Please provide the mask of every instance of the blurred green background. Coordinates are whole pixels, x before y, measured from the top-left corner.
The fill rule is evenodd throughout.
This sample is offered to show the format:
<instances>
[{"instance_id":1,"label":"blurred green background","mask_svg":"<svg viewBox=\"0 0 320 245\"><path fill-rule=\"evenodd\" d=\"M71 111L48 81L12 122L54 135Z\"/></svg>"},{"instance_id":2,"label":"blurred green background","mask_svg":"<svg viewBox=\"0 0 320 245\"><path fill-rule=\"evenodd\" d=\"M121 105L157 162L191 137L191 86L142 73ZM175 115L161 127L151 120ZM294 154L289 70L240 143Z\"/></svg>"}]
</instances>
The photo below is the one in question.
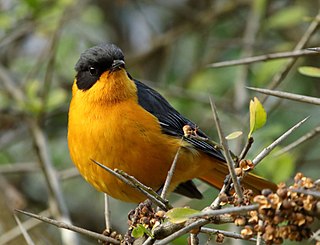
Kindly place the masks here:
<instances>
[{"instance_id":1,"label":"blurred green background","mask_svg":"<svg viewBox=\"0 0 320 245\"><path fill-rule=\"evenodd\" d=\"M166 0L162 1L128 0L99 0L83 1L61 0L0 0L0 240L8 237L8 231L16 226L12 213L14 207L37 213L47 209L49 205L48 185L40 164L41 160L30 121L36 123L46 140L47 155L58 175L62 193L72 220L75 225L101 233L104 228L103 194L96 191L77 174L69 157L66 138L68 105L71 97L71 88L75 73L74 66L81 52L94 45L105 42L116 43L125 52L127 68L131 75L160 91L180 112L195 122L214 139L218 140L208 99L211 95L216 103L225 134L240 130L244 132L242 137L230 142L232 152L239 153L243 146L249 129L248 109L250 100L255 96L262 98L260 94L248 91L245 86L268 87L272 78L287 61L279 60L225 68L208 68L207 64L257 55L293 50L320 9L319 1L284 0L280 1L252 0L229 1L219 0ZM289 144L319 125L320 112L319 107L270 97L264 105L268 115L267 125L254 134L255 143L249 153L249 158L253 157L290 127L307 116L312 117L281 145ZM278 157L267 157L256 170L260 174L276 182L285 181L289 183L296 172L300 171L312 178L319 178L319 139L316 137L292 151ZM318 97L320 93L319 79L301 75L297 70L299 66L319 66L319 56L300 57L278 89L285 91ZM40 224L28 232L37 244L58 244L62 243L59 229L46 224ZM195 201L172 194L169 198L175 206L190 206L199 210L212 202L217 192L203 183L197 182L205 196L205 200ZM127 212L136 206L111 199L112 227L123 232L126 228ZM319 34L317 31L309 41L307 47L319 46ZM79 244L97 244L94 240L80 235ZM202 243L214 244L214 237L202 236ZM21 236L5 244L25 244ZM238 231L236 227L224 225L215 228ZM185 237L178 240L173 244L186 244ZM234 240L226 239L225 244L235 244ZM19 215L20 220L26 220L27 216Z\"/></svg>"}]
</instances>

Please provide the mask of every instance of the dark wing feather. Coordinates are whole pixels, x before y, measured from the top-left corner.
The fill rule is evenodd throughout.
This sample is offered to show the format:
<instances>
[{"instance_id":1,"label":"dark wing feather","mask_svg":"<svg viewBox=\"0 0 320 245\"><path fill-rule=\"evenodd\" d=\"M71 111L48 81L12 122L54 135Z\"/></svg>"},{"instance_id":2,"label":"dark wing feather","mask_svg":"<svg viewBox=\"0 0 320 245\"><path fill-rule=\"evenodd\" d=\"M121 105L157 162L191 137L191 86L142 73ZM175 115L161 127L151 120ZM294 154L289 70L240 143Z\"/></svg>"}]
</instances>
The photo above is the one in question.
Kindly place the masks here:
<instances>
[{"instance_id":1,"label":"dark wing feather","mask_svg":"<svg viewBox=\"0 0 320 245\"><path fill-rule=\"evenodd\" d=\"M158 118L160 124L163 132L169 135L175 136L180 138L184 135L183 128L185 125L189 125L194 131L197 127L197 133L200 137L207 138L209 137L198 128L194 123L183 116L170 105L167 100L156 91L143 83L139 81L134 80L138 90L138 101L141 106L146 110ZM194 138L185 138L185 140L191 144L197 149L202 151L222 161L226 161L222 153L212 145L206 141Z\"/></svg>"}]
</instances>

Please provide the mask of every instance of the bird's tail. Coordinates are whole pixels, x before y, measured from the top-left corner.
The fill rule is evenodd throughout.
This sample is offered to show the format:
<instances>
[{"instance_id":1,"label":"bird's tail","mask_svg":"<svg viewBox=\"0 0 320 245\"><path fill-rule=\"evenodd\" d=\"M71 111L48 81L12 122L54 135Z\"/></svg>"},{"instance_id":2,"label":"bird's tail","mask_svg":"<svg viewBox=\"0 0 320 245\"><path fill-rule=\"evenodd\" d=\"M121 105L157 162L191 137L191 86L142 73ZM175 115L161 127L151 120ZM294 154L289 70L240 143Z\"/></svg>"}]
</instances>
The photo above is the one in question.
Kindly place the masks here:
<instances>
[{"instance_id":1,"label":"bird's tail","mask_svg":"<svg viewBox=\"0 0 320 245\"><path fill-rule=\"evenodd\" d=\"M263 189L271 189L272 191L276 191L277 187L277 185L261 177L251 173L248 173L242 180L241 184L246 188L253 190L255 194L260 194ZM200 179L215 187L215 188L220 189L223 185L225 178L229 173L229 172L228 168L226 164L221 162L217 164L215 170L214 168L214 172L209 172L207 175L200 177Z\"/></svg>"}]
</instances>

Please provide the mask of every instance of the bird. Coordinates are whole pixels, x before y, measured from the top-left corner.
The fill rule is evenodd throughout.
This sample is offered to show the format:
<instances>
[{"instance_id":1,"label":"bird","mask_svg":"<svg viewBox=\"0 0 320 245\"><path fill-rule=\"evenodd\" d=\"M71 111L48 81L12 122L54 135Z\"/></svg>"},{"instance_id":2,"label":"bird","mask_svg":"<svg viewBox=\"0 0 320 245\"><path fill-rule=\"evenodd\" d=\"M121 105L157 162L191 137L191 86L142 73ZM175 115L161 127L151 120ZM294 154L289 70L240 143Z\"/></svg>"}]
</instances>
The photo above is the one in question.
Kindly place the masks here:
<instances>
[{"instance_id":1,"label":"bird","mask_svg":"<svg viewBox=\"0 0 320 245\"><path fill-rule=\"evenodd\" d=\"M181 114L157 91L132 77L127 70L122 50L114 44L104 43L90 48L83 52L75 66L76 73L72 87L72 96L69 108L68 119L68 145L71 159L85 180L98 190L125 202L139 203L147 198L136 189L123 182L92 161L96 161L112 169L119 169L134 177L139 181L157 191L163 187L167 174L178 150L180 149L176 166L170 186L168 191L178 193L188 197L200 199L202 195L194 183L193 179L199 179L217 188L222 188L226 176L229 172L224 155L219 148L212 144L209 137L193 122ZM261 177L249 173L241 180L244 186L258 192L265 188L273 189L277 188L275 184ZM186 136L186 130L192 135Z\"/></svg>"}]
</instances>

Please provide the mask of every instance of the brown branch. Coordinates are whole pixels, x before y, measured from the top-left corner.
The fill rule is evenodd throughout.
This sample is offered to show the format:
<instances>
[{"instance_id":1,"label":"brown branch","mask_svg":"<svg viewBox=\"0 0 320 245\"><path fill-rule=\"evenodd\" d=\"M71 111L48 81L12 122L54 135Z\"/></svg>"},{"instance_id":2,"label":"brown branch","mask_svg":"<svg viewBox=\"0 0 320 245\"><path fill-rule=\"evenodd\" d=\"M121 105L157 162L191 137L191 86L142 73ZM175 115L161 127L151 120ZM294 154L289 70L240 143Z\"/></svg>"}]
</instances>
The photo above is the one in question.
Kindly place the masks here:
<instances>
[{"instance_id":1,"label":"brown branch","mask_svg":"<svg viewBox=\"0 0 320 245\"><path fill-rule=\"evenodd\" d=\"M233 213L240 214L245 213L249 211L257 210L259 206L258 204L254 204L252 205L243 206L235 207L231 207L215 210L209 210L203 211L192 216L194 218L201 217L205 217L208 219L216 217L214 216L229 214L235 214Z\"/></svg>"},{"instance_id":2,"label":"brown branch","mask_svg":"<svg viewBox=\"0 0 320 245\"><path fill-rule=\"evenodd\" d=\"M320 192L318 191L309 190L300 188L298 189L290 189L292 188L288 189L293 192L301 193L306 195L310 195L314 196L314 197L319 199L320 197Z\"/></svg>"},{"instance_id":3,"label":"brown branch","mask_svg":"<svg viewBox=\"0 0 320 245\"><path fill-rule=\"evenodd\" d=\"M17 226L6 232L0 235L0 243L1 245L8 244L8 243L16 238L21 235L21 231L19 227ZM25 220L27 221L22 222L22 224L25 230L27 230L27 231L33 228L42 223L40 220L31 219ZM50 215L50 211L48 210L44 210L38 215L43 216L48 216Z\"/></svg>"},{"instance_id":4,"label":"brown branch","mask_svg":"<svg viewBox=\"0 0 320 245\"><path fill-rule=\"evenodd\" d=\"M52 209L52 213L55 217L59 217L64 216L64 218L70 219L68 210L64 200L63 193L62 195L60 184L48 153L46 138L42 130L34 119L28 117L27 121L33 138L35 150L41 167L46 179L51 197L51 201L49 201L50 207Z\"/></svg>"},{"instance_id":5,"label":"brown branch","mask_svg":"<svg viewBox=\"0 0 320 245\"><path fill-rule=\"evenodd\" d=\"M120 242L119 241L114 239L95 232L90 231L76 226L52 219L42 216L38 215L28 212L20 210L15 210L18 212L34 218L50 224L55 226L59 228L70 230L99 240L107 242L114 244L120 244Z\"/></svg>"},{"instance_id":6,"label":"brown branch","mask_svg":"<svg viewBox=\"0 0 320 245\"><path fill-rule=\"evenodd\" d=\"M306 118L302 120L292 127L279 137L272 143L261 151L252 161L252 162L255 166L264 158L278 145L285 139L305 122L309 117Z\"/></svg>"},{"instance_id":7,"label":"brown branch","mask_svg":"<svg viewBox=\"0 0 320 245\"><path fill-rule=\"evenodd\" d=\"M235 192L237 193L238 197L240 199L240 203L243 197L241 188L240 183L239 183L235 172L234 163L230 154L230 153L227 141L225 138L224 134L223 134L219 118L218 117L217 110L214 103L212 99L210 97L210 103L212 110L214 119L219 136L221 144L223 148L228 167L230 175L234 185Z\"/></svg>"},{"instance_id":8,"label":"brown branch","mask_svg":"<svg viewBox=\"0 0 320 245\"><path fill-rule=\"evenodd\" d=\"M241 152L239 156L239 162L244 159L252 145L254 141L253 137L249 137L247 140L246 144Z\"/></svg>"},{"instance_id":9,"label":"brown branch","mask_svg":"<svg viewBox=\"0 0 320 245\"><path fill-rule=\"evenodd\" d=\"M248 89L259 92L265 94L275 96L281 98L293 100L295 101L307 103L315 105L320 105L320 99L315 97L308 96L291 93L280 91L265 89L259 88L247 87Z\"/></svg>"},{"instance_id":10,"label":"brown branch","mask_svg":"<svg viewBox=\"0 0 320 245\"><path fill-rule=\"evenodd\" d=\"M307 43L316 31L319 25L320 15L320 10L317 15L313 20L306 31L301 38L295 47L294 50L295 51L303 49L306 45ZM295 63L298 57L291 57L285 66L277 73L274 75L268 88L273 90L274 89L279 86L279 85L284 79L287 75ZM262 100L263 103L267 98L267 96L265 96Z\"/></svg>"},{"instance_id":11,"label":"brown branch","mask_svg":"<svg viewBox=\"0 0 320 245\"><path fill-rule=\"evenodd\" d=\"M15 220L17 223L20 230L22 234L25 239L26 243L29 245L34 245L34 243L24 227L21 223L19 219L15 213L13 214L15 219Z\"/></svg>"},{"instance_id":12,"label":"brown branch","mask_svg":"<svg viewBox=\"0 0 320 245\"><path fill-rule=\"evenodd\" d=\"M158 206L165 211L170 209L173 207L167 202L169 201L165 200L158 195L152 188L146 186L133 177L125 173L124 171L115 169L116 170L113 170L102 164L92 159L93 162L119 179L130 186L135 188L145 195L148 198L156 205Z\"/></svg>"},{"instance_id":13,"label":"brown branch","mask_svg":"<svg viewBox=\"0 0 320 245\"><path fill-rule=\"evenodd\" d=\"M109 198L108 194L104 193L104 203L105 219L105 223L107 232L111 232L111 221L110 217L111 217Z\"/></svg>"},{"instance_id":14,"label":"brown branch","mask_svg":"<svg viewBox=\"0 0 320 245\"><path fill-rule=\"evenodd\" d=\"M169 171L168 172L166 180L161 193L161 198L166 199L166 198L170 184L172 180L173 176L176 166L177 160L178 160L181 148L182 147L179 147L176 153L173 161Z\"/></svg>"},{"instance_id":15,"label":"brown branch","mask_svg":"<svg viewBox=\"0 0 320 245\"><path fill-rule=\"evenodd\" d=\"M236 60L232 60L228 61L218 62L207 65L210 68L216 68L232 66L241 65L245 65L254 63L259 62L271 61L272 60L290 58L305 56L316 55L320 55L314 51L307 49L303 49L305 50L297 50L286 52L281 52L256 56L249 57Z\"/></svg>"},{"instance_id":16,"label":"brown branch","mask_svg":"<svg viewBox=\"0 0 320 245\"><path fill-rule=\"evenodd\" d=\"M257 1L252 1L250 5L250 11L248 17L246 21L246 25L242 42L241 58L244 57L252 56L254 51L254 45L257 39L256 37L261 23L260 20L263 14L262 8L257 8ZM234 96L234 100L233 104L237 111L241 111L248 99L248 92L245 88L246 82L247 84L249 70L249 66L240 66L236 71L236 75L234 83L234 87L235 87L234 91L235 95Z\"/></svg>"},{"instance_id":17,"label":"brown branch","mask_svg":"<svg viewBox=\"0 0 320 245\"><path fill-rule=\"evenodd\" d=\"M274 154L273 156L278 156L295 148L301 144L311 139L316 136L320 133L320 126L317 127L301 137L297 140L283 148L279 151Z\"/></svg>"},{"instance_id":18,"label":"brown branch","mask_svg":"<svg viewBox=\"0 0 320 245\"><path fill-rule=\"evenodd\" d=\"M227 231L216 229L204 227L201 227L201 228L200 232L205 233L210 235L219 234L217 233L222 234L226 237L228 237L236 239L244 239L240 234L233 232ZM256 239L252 238L251 238L247 241L256 242Z\"/></svg>"}]
</instances>

